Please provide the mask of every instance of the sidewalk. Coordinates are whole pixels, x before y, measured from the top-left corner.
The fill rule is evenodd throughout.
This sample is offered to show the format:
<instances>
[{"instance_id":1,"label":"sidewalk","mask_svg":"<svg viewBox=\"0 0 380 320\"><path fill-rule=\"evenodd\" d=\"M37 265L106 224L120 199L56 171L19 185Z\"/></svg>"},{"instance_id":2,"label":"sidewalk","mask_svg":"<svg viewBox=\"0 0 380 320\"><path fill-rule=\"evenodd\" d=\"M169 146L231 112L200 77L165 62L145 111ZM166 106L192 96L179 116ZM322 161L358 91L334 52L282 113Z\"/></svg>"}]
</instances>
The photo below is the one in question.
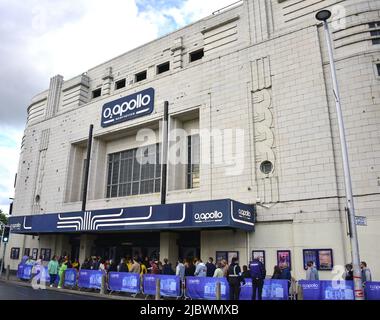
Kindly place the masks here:
<instances>
[{"instance_id":1,"label":"sidewalk","mask_svg":"<svg viewBox=\"0 0 380 320\"><path fill-rule=\"evenodd\" d=\"M78 295L90 297L99 298L111 300L145 300L142 298L138 298L128 297L124 295L117 295L118 293L114 294L116 293L111 294L107 293L103 295L97 292L79 291L79 289L78 288L72 289L59 289L55 287L50 288L49 285L46 285L46 289L38 289L41 290L45 290L76 295ZM0 279L0 283L6 283L15 285L28 287L32 287L30 281L25 282L20 280L15 276L14 275L10 275L10 279L8 282L4 277Z\"/></svg>"}]
</instances>

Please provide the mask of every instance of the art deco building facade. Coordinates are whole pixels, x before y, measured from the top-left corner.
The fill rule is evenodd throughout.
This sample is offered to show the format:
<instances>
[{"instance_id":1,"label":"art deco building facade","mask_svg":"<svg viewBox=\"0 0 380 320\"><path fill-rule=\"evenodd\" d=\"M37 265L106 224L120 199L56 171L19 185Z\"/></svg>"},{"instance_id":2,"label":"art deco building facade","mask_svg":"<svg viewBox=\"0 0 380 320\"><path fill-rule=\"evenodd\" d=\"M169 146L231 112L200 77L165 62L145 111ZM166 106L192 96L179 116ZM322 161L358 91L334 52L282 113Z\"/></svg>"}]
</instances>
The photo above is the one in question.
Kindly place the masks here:
<instances>
[{"instance_id":1,"label":"art deco building facade","mask_svg":"<svg viewBox=\"0 0 380 320\"><path fill-rule=\"evenodd\" d=\"M293 275L299 279L304 277L304 260L315 259L321 270L348 263L351 259L345 200L344 183L334 97L331 89L330 70L322 25L315 20L315 13L322 8L333 9L335 18L331 22L348 144L357 214L367 218L367 226L358 227L361 256L373 270L375 278L380 276L380 251L375 248L380 238L380 1L339 0L245 0L231 7L93 68L72 79L65 80L59 75L52 78L49 89L34 97L28 109L28 118L22 145L11 224L13 229L6 260L14 270L25 251L35 255L68 254L82 259L93 254L116 258L129 254L158 255L175 263L178 256L227 257L238 253L242 265L248 263L253 251L264 251L268 274L281 258L287 261L289 253ZM162 159L162 123L165 101L169 101L169 132L178 129L184 136L176 151L168 153L166 204L161 205L162 168L159 162L140 162L138 158ZM88 130L91 124L95 125L89 172L87 211L81 211L86 162ZM142 128L156 138L144 152L140 153ZM321 279L332 279L331 271L320 273ZM178 154L188 161L178 163L172 161ZM178 142L174 139L170 143L171 149Z\"/></svg>"}]
</instances>

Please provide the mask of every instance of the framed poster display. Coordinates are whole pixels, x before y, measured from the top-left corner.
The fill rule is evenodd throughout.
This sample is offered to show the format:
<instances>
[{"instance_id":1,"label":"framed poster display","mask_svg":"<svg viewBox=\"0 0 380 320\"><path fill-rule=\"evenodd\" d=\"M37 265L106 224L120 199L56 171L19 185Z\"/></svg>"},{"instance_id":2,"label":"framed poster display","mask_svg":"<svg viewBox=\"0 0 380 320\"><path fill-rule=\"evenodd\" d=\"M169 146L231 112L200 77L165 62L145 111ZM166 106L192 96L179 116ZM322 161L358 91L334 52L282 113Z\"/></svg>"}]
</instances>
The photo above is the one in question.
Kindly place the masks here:
<instances>
[{"instance_id":1,"label":"framed poster display","mask_svg":"<svg viewBox=\"0 0 380 320\"><path fill-rule=\"evenodd\" d=\"M26 256L30 257L30 248L25 248L24 251L24 256Z\"/></svg>"},{"instance_id":2,"label":"framed poster display","mask_svg":"<svg viewBox=\"0 0 380 320\"><path fill-rule=\"evenodd\" d=\"M226 260L228 263L229 265L232 261L232 258L237 257L239 260L239 251L217 251L216 254L216 262L219 262L223 260Z\"/></svg>"},{"instance_id":3,"label":"framed poster display","mask_svg":"<svg viewBox=\"0 0 380 320\"><path fill-rule=\"evenodd\" d=\"M51 249L42 248L41 251L42 260L45 261L50 261L51 257Z\"/></svg>"},{"instance_id":4,"label":"framed poster display","mask_svg":"<svg viewBox=\"0 0 380 320\"><path fill-rule=\"evenodd\" d=\"M37 248L33 248L32 253L32 258L33 260L37 260L38 258L38 249Z\"/></svg>"},{"instance_id":5,"label":"framed poster display","mask_svg":"<svg viewBox=\"0 0 380 320\"><path fill-rule=\"evenodd\" d=\"M18 260L20 255L20 248L11 248L10 257L10 259L14 260Z\"/></svg>"},{"instance_id":6,"label":"framed poster display","mask_svg":"<svg viewBox=\"0 0 380 320\"><path fill-rule=\"evenodd\" d=\"M304 249L303 252L304 269L306 270L307 268L307 263L311 261L314 262L315 267L316 265L317 270L324 271L329 271L333 270L334 265L333 260L333 250L331 249Z\"/></svg>"},{"instance_id":7,"label":"framed poster display","mask_svg":"<svg viewBox=\"0 0 380 320\"><path fill-rule=\"evenodd\" d=\"M290 270L292 270L291 259L291 251L289 250L278 250L277 253L277 265L281 268L286 266L289 267Z\"/></svg>"},{"instance_id":8,"label":"framed poster display","mask_svg":"<svg viewBox=\"0 0 380 320\"><path fill-rule=\"evenodd\" d=\"M217 251L216 254L216 262L221 262L222 260L226 260L227 262L228 258L228 254L227 251Z\"/></svg>"},{"instance_id":9,"label":"framed poster display","mask_svg":"<svg viewBox=\"0 0 380 320\"><path fill-rule=\"evenodd\" d=\"M261 262L263 263L264 267L266 266L265 255L265 251L263 250L253 250L252 253L252 260L257 259Z\"/></svg>"},{"instance_id":10,"label":"framed poster display","mask_svg":"<svg viewBox=\"0 0 380 320\"><path fill-rule=\"evenodd\" d=\"M238 260L239 258L239 252L237 251L228 251L227 258L228 256L228 264L231 264L233 258L236 257Z\"/></svg>"}]
</instances>

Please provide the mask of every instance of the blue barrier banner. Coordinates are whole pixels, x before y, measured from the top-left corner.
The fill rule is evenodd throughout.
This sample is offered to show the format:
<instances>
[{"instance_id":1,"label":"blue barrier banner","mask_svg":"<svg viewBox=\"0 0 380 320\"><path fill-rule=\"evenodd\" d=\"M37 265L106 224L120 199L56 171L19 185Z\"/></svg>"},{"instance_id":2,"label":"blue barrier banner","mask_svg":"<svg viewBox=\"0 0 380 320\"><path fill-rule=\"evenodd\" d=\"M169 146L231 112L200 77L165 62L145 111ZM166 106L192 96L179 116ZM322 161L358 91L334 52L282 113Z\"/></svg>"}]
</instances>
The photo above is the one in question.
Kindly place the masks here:
<instances>
[{"instance_id":1,"label":"blue barrier banner","mask_svg":"<svg viewBox=\"0 0 380 320\"><path fill-rule=\"evenodd\" d=\"M267 279L269 280L265 280L263 290L262 296L263 300L288 300L288 280L273 280ZM245 284L241 286L240 300L252 300L252 279L247 278L249 279L245 279ZM256 295L256 300L258 299Z\"/></svg>"},{"instance_id":2,"label":"blue barrier banner","mask_svg":"<svg viewBox=\"0 0 380 320\"><path fill-rule=\"evenodd\" d=\"M32 277L32 272L33 266L31 265L20 264L18 267L17 276L20 279L26 280L30 280Z\"/></svg>"},{"instance_id":3,"label":"blue barrier banner","mask_svg":"<svg viewBox=\"0 0 380 320\"><path fill-rule=\"evenodd\" d=\"M353 281L322 281L322 300L354 300L354 286Z\"/></svg>"},{"instance_id":4,"label":"blue barrier banner","mask_svg":"<svg viewBox=\"0 0 380 320\"><path fill-rule=\"evenodd\" d=\"M197 299L216 300L216 286L217 282L221 282L221 300L229 300L229 285L226 278L221 278L199 277L186 277L186 296L192 299Z\"/></svg>"},{"instance_id":5,"label":"blue barrier banner","mask_svg":"<svg viewBox=\"0 0 380 320\"><path fill-rule=\"evenodd\" d=\"M77 275L77 270L75 269L67 269L65 272L64 286L73 287L76 285Z\"/></svg>"},{"instance_id":6,"label":"blue barrier banner","mask_svg":"<svg viewBox=\"0 0 380 320\"><path fill-rule=\"evenodd\" d=\"M140 274L130 273L124 273L110 272L109 275L109 281L108 283L110 290L120 292L135 293L135 294L140 292Z\"/></svg>"},{"instance_id":7,"label":"blue barrier banner","mask_svg":"<svg viewBox=\"0 0 380 320\"><path fill-rule=\"evenodd\" d=\"M366 300L380 300L380 282L366 282L365 287L365 292Z\"/></svg>"},{"instance_id":8,"label":"blue barrier banner","mask_svg":"<svg viewBox=\"0 0 380 320\"><path fill-rule=\"evenodd\" d=\"M180 276L160 275L152 275L144 275L143 280L143 288L144 294L149 295L155 295L156 291L156 278L160 278L161 282L160 286L161 296L172 297L180 297L181 295Z\"/></svg>"},{"instance_id":9,"label":"blue barrier banner","mask_svg":"<svg viewBox=\"0 0 380 320\"><path fill-rule=\"evenodd\" d=\"M48 272L48 267L36 266L34 272L35 270L36 275L35 275L34 279L39 280L46 283L50 283L50 276ZM56 284L58 284L60 279L60 278L58 274L55 283Z\"/></svg>"},{"instance_id":10,"label":"blue barrier banner","mask_svg":"<svg viewBox=\"0 0 380 320\"><path fill-rule=\"evenodd\" d=\"M79 288L96 289L100 290L101 289L102 277L104 273L102 271L92 270L81 270L79 274L78 285Z\"/></svg>"},{"instance_id":11,"label":"blue barrier banner","mask_svg":"<svg viewBox=\"0 0 380 320\"><path fill-rule=\"evenodd\" d=\"M345 281L299 281L299 285L303 288L303 299L306 300L354 300L354 286L353 281Z\"/></svg>"},{"instance_id":12,"label":"blue barrier banner","mask_svg":"<svg viewBox=\"0 0 380 320\"><path fill-rule=\"evenodd\" d=\"M303 293L303 299L306 300L322 300L322 281L306 281L302 280L298 282L301 287L302 287Z\"/></svg>"}]
</instances>

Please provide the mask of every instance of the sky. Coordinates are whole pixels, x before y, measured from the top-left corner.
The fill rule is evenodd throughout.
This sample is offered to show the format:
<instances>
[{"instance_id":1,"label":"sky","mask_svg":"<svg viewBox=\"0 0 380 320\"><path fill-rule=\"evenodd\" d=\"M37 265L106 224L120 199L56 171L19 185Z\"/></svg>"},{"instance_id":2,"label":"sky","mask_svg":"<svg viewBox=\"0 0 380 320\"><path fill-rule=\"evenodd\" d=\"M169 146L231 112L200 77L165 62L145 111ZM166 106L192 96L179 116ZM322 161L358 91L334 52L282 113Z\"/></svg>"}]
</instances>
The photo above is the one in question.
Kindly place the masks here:
<instances>
[{"instance_id":1,"label":"sky","mask_svg":"<svg viewBox=\"0 0 380 320\"><path fill-rule=\"evenodd\" d=\"M0 209L8 213L10 198L14 196L14 178L17 171L20 148L27 115L26 110L33 96L49 88L49 79L59 73L67 80L97 65L132 49L209 15L218 10L236 2L236 0L77 0L0 0Z\"/></svg>"}]
</instances>

